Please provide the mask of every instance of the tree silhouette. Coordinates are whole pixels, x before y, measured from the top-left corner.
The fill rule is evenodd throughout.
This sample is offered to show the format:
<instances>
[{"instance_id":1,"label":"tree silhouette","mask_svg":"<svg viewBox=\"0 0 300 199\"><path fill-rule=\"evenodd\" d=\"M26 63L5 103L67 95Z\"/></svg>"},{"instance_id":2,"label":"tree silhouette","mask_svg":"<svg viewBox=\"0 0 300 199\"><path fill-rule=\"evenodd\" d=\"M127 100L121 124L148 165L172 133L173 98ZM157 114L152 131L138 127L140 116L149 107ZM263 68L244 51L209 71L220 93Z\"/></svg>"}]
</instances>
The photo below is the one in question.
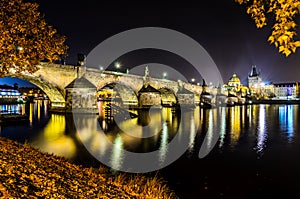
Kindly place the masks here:
<instances>
[{"instance_id":1,"label":"tree silhouette","mask_svg":"<svg viewBox=\"0 0 300 199\"><path fill-rule=\"evenodd\" d=\"M261 28L267 25L267 14L269 14L275 18L275 22L272 28L272 32L268 39L270 43L275 45L281 53L285 54L285 56L289 56L291 53L295 53L297 48L300 47L300 42L296 38L297 33L296 32L297 25L295 20L296 16L300 13L300 0L234 0L240 4L245 4L247 8L247 13L251 15L252 18L255 22L257 28Z\"/></svg>"},{"instance_id":2,"label":"tree silhouette","mask_svg":"<svg viewBox=\"0 0 300 199\"><path fill-rule=\"evenodd\" d=\"M31 73L37 70L36 65L41 61L45 60L51 62L60 59L60 54L65 56L68 48L64 43L66 39L64 36L58 34L55 28L47 24L42 14L38 10L39 5L35 3L24 2L21 0L0 0L0 36L1 34L0 43L0 76L4 76L8 74L13 74L17 75L23 72L27 72Z\"/></svg>"}]
</instances>

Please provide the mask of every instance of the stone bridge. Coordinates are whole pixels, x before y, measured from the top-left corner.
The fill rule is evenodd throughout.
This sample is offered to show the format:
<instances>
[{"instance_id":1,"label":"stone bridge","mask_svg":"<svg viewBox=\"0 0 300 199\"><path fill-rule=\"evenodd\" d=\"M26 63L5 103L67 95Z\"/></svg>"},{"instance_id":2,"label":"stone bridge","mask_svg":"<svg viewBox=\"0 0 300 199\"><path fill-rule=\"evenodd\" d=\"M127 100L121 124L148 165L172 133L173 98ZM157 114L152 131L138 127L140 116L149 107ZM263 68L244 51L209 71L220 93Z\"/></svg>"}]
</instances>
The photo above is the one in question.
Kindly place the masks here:
<instances>
[{"instance_id":1,"label":"stone bridge","mask_svg":"<svg viewBox=\"0 0 300 199\"><path fill-rule=\"evenodd\" d=\"M109 85L118 86L122 100L128 101L137 100L140 94L139 91L141 91L146 84L159 91L162 98L172 94L176 97L179 92L179 89L183 87L187 91L194 94L196 98L200 95L203 87L182 82L182 87L179 88L179 83L177 82L164 79L160 79L129 74L109 71L102 71L97 69L66 65L62 65L45 63L41 63L38 67L39 68L35 73L31 74L24 73L19 76L10 75L10 77L16 77L28 81L41 89L49 98L51 102L51 108L67 108L70 104L68 106L68 97L71 98L68 94L68 90L76 91L81 89L79 84L76 87L76 81L83 76L92 86L90 86L92 94L91 97L92 101L96 102L97 96L96 92ZM82 92L77 94L82 96Z\"/></svg>"}]
</instances>

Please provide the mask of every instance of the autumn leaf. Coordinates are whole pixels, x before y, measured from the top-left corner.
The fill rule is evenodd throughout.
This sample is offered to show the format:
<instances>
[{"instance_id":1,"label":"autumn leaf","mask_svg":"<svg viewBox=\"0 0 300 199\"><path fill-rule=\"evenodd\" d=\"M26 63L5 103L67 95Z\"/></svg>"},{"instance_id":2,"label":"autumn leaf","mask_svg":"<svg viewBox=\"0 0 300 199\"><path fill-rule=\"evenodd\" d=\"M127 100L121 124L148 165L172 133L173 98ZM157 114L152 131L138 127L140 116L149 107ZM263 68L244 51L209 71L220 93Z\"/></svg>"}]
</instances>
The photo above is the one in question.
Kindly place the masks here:
<instances>
[{"instance_id":1,"label":"autumn leaf","mask_svg":"<svg viewBox=\"0 0 300 199\"><path fill-rule=\"evenodd\" d=\"M257 27L257 28L261 28L267 25L267 20L266 13L272 13L275 18L275 23L273 26L271 35L268 37L268 41L272 44L274 44L278 51L282 53L288 57L292 52L296 52L296 48L300 47L299 41L294 37L298 34L296 32L297 30L296 17L300 12L300 0L270 0L266 1L262 0L236 0L237 3L242 4L247 4L247 12L251 17L254 21Z\"/></svg>"},{"instance_id":2,"label":"autumn leaf","mask_svg":"<svg viewBox=\"0 0 300 199\"><path fill-rule=\"evenodd\" d=\"M37 70L36 65L40 63L40 61L55 61L60 59L60 55L66 56L68 47L64 43L67 38L59 34L55 28L47 24L43 16L38 10L38 4L28 2L24 3L23 0L1 0L0 3L1 10L0 11L0 36L1 34L0 43L0 77L7 75L13 72L16 75L26 71L31 73Z\"/></svg>"}]
</instances>

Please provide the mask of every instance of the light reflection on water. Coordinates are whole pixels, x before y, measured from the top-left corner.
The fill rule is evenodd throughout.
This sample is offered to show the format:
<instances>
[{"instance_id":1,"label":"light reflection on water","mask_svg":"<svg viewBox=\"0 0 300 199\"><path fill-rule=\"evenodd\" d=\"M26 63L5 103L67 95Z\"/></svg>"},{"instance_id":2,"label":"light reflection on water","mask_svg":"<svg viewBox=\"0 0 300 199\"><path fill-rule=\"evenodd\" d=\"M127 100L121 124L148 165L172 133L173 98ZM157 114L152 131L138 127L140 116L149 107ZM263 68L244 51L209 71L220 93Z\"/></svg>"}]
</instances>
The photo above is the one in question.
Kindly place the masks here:
<instances>
[{"instance_id":1,"label":"light reflection on water","mask_svg":"<svg viewBox=\"0 0 300 199\"><path fill-rule=\"evenodd\" d=\"M281 106L279 107L280 129L282 133L285 133L289 142L292 142L294 134L294 129L295 121L297 121L296 119L294 122L295 109L294 111L293 106L289 105L285 106Z\"/></svg>"},{"instance_id":2,"label":"light reflection on water","mask_svg":"<svg viewBox=\"0 0 300 199\"><path fill-rule=\"evenodd\" d=\"M44 152L50 152L63 157L70 158L70 159L76 156L76 146L73 139L68 135L64 132L66 132L66 120L64 115L52 114L50 117L49 121L46 126L42 129L35 139L30 143L33 147L37 148ZM37 119L39 120L40 118L38 115Z\"/></svg>"},{"instance_id":3,"label":"light reflection on water","mask_svg":"<svg viewBox=\"0 0 300 199\"><path fill-rule=\"evenodd\" d=\"M223 146L226 133L226 109L225 107L221 107L219 110L220 122L220 135L219 148L221 148Z\"/></svg>"},{"instance_id":4,"label":"light reflection on water","mask_svg":"<svg viewBox=\"0 0 300 199\"><path fill-rule=\"evenodd\" d=\"M234 106L236 107L230 107L229 110L230 116L228 118L230 121L230 131L231 143L231 147L234 148L236 144L237 144L240 137L241 129L240 111L240 107L238 106Z\"/></svg>"},{"instance_id":5,"label":"light reflection on water","mask_svg":"<svg viewBox=\"0 0 300 199\"><path fill-rule=\"evenodd\" d=\"M214 147L212 140L214 131L220 134L217 146L221 150L229 149L229 151L236 150L240 148L242 137L244 142L251 146L248 150L257 153L259 157L264 153L268 146L268 140L284 135L288 142L283 145L291 144L296 139L295 132L299 131L298 121L299 105L260 105L225 107L221 107L214 109L201 109L198 107L193 110L180 115L170 108L164 108L153 111L150 115L142 111L139 112L140 117L132 119L128 119L114 125L105 120L97 120L98 115L87 116L84 120L80 121L83 127L76 130L73 123L72 115L65 115L52 113L48 113L45 101L37 101L28 105L1 105L1 111L14 111L29 114L29 122L28 127L17 130L25 132L13 132L15 128L8 126L1 126L1 134L16 140L22 140L21 136L25 137L29 144L46 152L52 153L66 157L70 159L75 159L82 150L81 142L87 143L91 145L92 150L99 154L109 156L112 164L116 166L115 168L120 168L125 157L122 151L127 150L140 153L158 150L158 161L163 164L169 152L168 144L177 133L179 137L188 133L189 142L189 146L187 150L189 154L198 153L197 149L200 147L199 137L206 135L207 139L206 143L208 148ZM99 133L99 128L98 123L105 132L105 136L113 143L114 148L110 152L107 145L100 141L104 139L103 135ZM28 133L36 126L38 126L38 132L32 135ZM147 138L139 138L146 134L154 135ZM182 125L179 125L181 116L183 120ZM42 122L46 122L44 126L39 126Z\"/></svg>"},{"instance_id":6,"label":"light reflection on water","mask_svg":"<svg viewBox=\"0 0 300 199\"><path fill-rule=\"evenodd\" d=\"M259 112L259 114L258 119L259 119L257 131L257 144L255 150L257 150L258 153L262 153L263 152L266 145L268 134L268 130L266 122L266 106L264 105L260 105Z\"/></svg>"}]
</instances>

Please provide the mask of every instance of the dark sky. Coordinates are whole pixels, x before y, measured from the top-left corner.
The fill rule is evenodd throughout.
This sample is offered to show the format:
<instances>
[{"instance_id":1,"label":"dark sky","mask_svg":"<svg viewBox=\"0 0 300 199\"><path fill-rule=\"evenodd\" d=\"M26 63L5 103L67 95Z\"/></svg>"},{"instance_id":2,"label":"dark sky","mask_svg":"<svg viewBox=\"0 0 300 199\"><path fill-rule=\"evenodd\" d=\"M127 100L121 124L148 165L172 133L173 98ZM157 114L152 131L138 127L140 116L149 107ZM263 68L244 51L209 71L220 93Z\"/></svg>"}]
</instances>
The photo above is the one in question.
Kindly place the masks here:
<instances>
[{"instance_id":1,"label":"dark sky","mask_svg":"<svg viewBox=\"0 0 300 199\"><path fill-rule=\"evenodd\" d=\"M271 32L271 24L262 29L257 29L250 17L246 12L245 7L239 5L232 0L216 0L198 1L199 4L183 1L179 2L163 1L159 2L151 1L142 1L136 2L124 1L120 2L116 1L93 1L45 0L41 1L35 0L40 6L40 11L45 14L46 21L57 29L59 33L67 36L67 44L70 48L68 52L69 55L67 59L67 64L76 64L77 57L77 53L82 53L87 54L102 41L120 32L134 28L145 27L160 27L172 29L187 35L199 42L208 52L218 67L225 82L228 80L233 73L237 73L243 82L245 82L252 65L256 65L261 71L264 81L280 82L300 81L300 51L292 55L287 58L283 55L279 54L276 48L267 42L267 38ZM129 66L145 61L145 63L151 62L147 53L144 55L145 60L141 59L141 52L136 52L139 56L135 59L132 55L127 57L123 56L121 60L122 64ZM172 62L162 59L165 64L171 64ZM154 50L152 54L160 54ZM174 64L175 67L185 67Z\"/></svg>"}]
</instances>

